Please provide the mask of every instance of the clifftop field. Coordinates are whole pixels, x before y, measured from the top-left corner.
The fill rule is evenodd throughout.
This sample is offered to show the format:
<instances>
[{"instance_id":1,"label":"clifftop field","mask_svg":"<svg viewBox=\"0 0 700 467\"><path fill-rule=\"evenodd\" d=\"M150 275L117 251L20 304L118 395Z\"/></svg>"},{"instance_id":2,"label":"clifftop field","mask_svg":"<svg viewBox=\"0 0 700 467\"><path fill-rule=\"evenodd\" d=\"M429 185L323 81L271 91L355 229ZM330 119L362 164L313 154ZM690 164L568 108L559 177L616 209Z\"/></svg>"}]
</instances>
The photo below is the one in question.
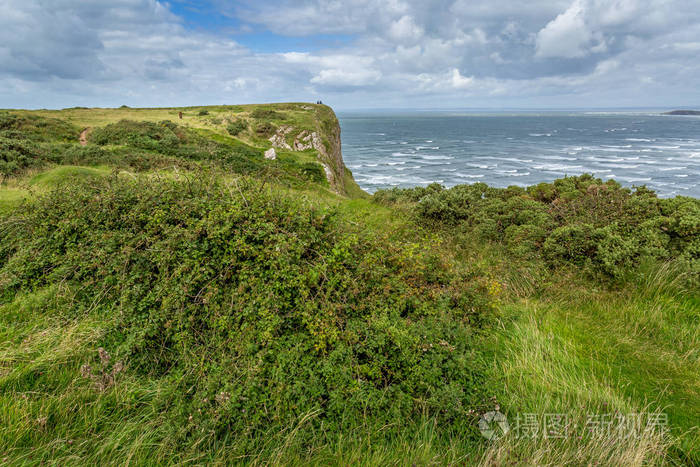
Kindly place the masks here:
<instances>
[{"instance_id":1,"label":"clifftop field","mask_svg":"<svg viewBox=\"0 0 700 467\"><path fill-rule=\"evenodd\" d=\"M645 187L630 189L583 174L525 188L496 189L483 184L386 190L369 195L360 190L342 160L339 125L331 108L321 105L298 103L158 109L69 109L58 111L0 110L0 464L15 465L308 465L700 465L700 200L688 198L661 199ZM509 426L483 423L502 412Z\"/></svg>"}]
</instances>

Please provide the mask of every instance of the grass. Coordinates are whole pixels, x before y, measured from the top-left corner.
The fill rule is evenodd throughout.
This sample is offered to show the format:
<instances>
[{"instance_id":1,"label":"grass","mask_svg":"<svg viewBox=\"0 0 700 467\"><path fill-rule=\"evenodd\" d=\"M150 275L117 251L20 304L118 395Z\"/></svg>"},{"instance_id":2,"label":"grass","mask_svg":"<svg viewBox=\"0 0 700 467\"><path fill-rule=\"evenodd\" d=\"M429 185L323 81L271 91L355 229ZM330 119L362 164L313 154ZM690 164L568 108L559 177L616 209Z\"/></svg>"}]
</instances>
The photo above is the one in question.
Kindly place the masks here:
<instances>
[{"instance_id":1,"label":"grass","mask_svg":"<svg viewBox=\"0 0 700 467\"><path fill-rule=\"evenodd\" d=\"M621 293L595 292L579 288L559 289L554 297L523 300L508 307L508 316L501 327L497 327L491 343L494 380L498 381L499 401L512 421L525 414L536 414L541 427L546 414L565 414L573 425L574 439L510 439L494 446L487 452L485 460L497 464L513 460L530 465L585 465L607 458L617 459L624 465L670 464L679 465L696 462L699 457L700 383L697 377L700 372L698 321L700 313L696 297L674 295L650 293L647 284L639 289ZM661 414L668 419L668 437L659 432L641 433L640 438L624 439L613 432L594 437L586 430L586 423L591 420L589 428L594 426L600 415L614 417L617 414Z\"/></svg>"},{"instance_id":2,"label":"grass","mask_svg":"<svg viewBox=\"0 0 700 467\"><path fill-rule=\"evenodd\" d=\"M700 465L700 293L682 261L645 261L609 280L577 266L552 268L539 255L519 256L499 240L487 239L459 224L444 226L424 221L409 202L380 203L359 190L349 171L344 172L345 197L324 181L300 178L298 170L318 160L317 151L278 151L279 160L246 177L233 166L193 162L182 147L167 158L153 149L138 149L138 167L125 160L135 151L126 143L103 146L110 159L72 157L29 168L0 185L0 443L0 463L11 465L201 465L632 465ZM17 113L32 117L21 122L50 154L96 150L92 142L83 150L63 138L77 128L98 128L127 119L152 122L174 120L209 143L191 146L201 155L212 149L245 153L270 146L248 130L234 139L225 130L227 118L267 121L321 132L332 138L334 117L327 107L305 104L157 109L74 109ZM641 413L667 416L668 432L641 430L636 438L591 431L590 416ZM566 414L569 430L565 438L517 436L516 424L527 413L542 423L547 414ZM507 415L513 431L492 443L478 434L479 415L497 409ZM36 116L52 118L47 135L37 133ZM682 223L692 236L692 217Z\"/></svg>"},{"instance_id":3,"label":"grass","mask_svg":"<svg viewBox=\"0 0 700 467\"><path fill-rule=\"evenodd\" d=\"M106 176L110 174L112 169L106 166L90 167L86 167L66 165L56 167L38 174L29 179L29 185L34 187L49 188L53 187L71 180L85 180L94 179Z\"/></svg>"}]
</instances>

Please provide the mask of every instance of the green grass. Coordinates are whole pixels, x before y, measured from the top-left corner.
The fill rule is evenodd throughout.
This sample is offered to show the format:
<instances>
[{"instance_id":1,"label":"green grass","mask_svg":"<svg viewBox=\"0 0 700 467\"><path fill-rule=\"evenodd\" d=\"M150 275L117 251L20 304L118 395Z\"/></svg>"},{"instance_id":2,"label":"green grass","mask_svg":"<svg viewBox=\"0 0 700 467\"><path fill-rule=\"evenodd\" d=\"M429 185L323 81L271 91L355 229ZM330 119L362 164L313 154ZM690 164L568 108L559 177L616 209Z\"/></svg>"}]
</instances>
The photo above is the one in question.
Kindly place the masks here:
<instances>
[{"instance_id":1,"label":"green grass","mask_svg":"<svg viewBox=\"0 0 700 467\"><path fill-rule=\"evenodd\" d=\"M49 188L71 181L86 180L95 179L109 175L112 170L110 167L103 166L99 167L83 167L66 165L68 166L61 166L45 171L34 176L29 179L29 185L34 187Z\"/></svg>"},{"instance_id":2,"label":"green grass","mask_svg":"<svg viewBox=\"0 0 700 467\"><path fill-rule=\"evenodd\" d=\"M647 192L633 195L585 178L570 178L526 190L482 188L392 190L369 198L345 171L340 195L318 173L318 152L278 151L278 161L264 161L259 153L271 144L248 129L234 138L225 131L228 119L268 122L321 132L329 145L337 123L331 109L309 103L157 109L69 109L62 111L16 112L8 144L21 135L37 158L0 184L0 463L11 465L206 465L695 465L700 463L700 295L697 282L697 202L685 197L661 202ZM519 414L565 414L573 424L567 439L519 438L514 432L492 443L479 435L478 416L498 407L514 426ZM623 439L610 434L594 437L583 430L588 415L665 413L670 431ZM599 228L593 238L610 240L611 249L598 248L589 259L566 256L547 235L570 242L572 252L589 240L583 227L569 238L560 234L583 220ZM71 142L74 129L91 127L103 144ZM638 257L623 242L664 247L657 256ZM602 191L625 208L611 212L598 196ZM614 219L619 227L613 235L603 228Z\"/></svg>"},{"instance_id":3,"label":"green grass","mask_svg":"<svg viewBox=\"0 0 700 467\"><path fill-rule=\"evenodd\" d=\"M697 422L700 417L700 386L697 376L700 372L699 345L697 321L700 316L698 306L689 300L663 296L648 300L637 295L619 297L615 294L589 294L583 293L553 300L534 300L513 306L510 310L514 318L494 337L494 375L502 389L499 399L513 420L517 414L536 413L541 421L545 414L566 414L577 423L576 433L584 434L588 415L648 413L656 412L668 415L670 435L662 444L669 444L668 452L677 454L676 462L698 459L700 442ZM554 440L549 443L534 442L520 444L512 456L525 458L542 449L574 456L573 451L590 450L588 462L594 461L599 447L596 439L587 439L570 446ZM673 331L665 335L658 330L665 327ZM621 443L619 449L631 449L629 445Z\"/></svg>"}]
</instances>

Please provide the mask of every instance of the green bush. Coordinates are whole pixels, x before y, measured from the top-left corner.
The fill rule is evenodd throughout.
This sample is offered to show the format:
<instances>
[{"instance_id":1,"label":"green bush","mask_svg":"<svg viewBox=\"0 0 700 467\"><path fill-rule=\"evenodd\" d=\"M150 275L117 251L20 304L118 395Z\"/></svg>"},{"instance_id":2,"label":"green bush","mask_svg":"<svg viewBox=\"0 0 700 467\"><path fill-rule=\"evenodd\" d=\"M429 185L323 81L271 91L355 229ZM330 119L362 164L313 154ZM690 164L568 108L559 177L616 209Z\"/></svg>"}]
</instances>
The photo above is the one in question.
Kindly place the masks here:
<instances>
[{"instance_id":1,"label":"green bush","mask_svg":"<svg viewBox=\"0 0 700 467\"><path fill-rule=\"evenodd\" d=\"M20 115L4 112L0 112L0 137L16 139L27 139L36 142L53 142L57 141L72 142L77 142L80 132L79 128L65 121L53 118L42 117L34 115Z\"/></svg>"},{"instance_id":2,"label":"green bush","mask_svg":"<svg viewBox=\"0 0 700 467\"><path fill-rule=\"evenodd\" d=\"M7 177L14 175L28 168L40 166L45 162L45 152L37 145L31 141L18 139L12 139L0 137L0 182Z\"/></svg>"},{"instance_id":3,"label":"green bush","mask_svg":"<svg viewBox=\"0 0 700 467\"><path fill-rule=\"evenodd\" d=\"M245 120L239 119L235 119L237 120L230 121L227 126L227 131L230 135L234 136L238 136L242 132L248 130L248 124Z\"/></svg>"},{"instance_id":4,"label":"green bush","mask_svg":"<svg viewBox=\"0 0 700 467\"><path fill-rule=\"evenodd\" d=\"M287 118L285 114L274 110L261 108L256 108L251 114L251 118L262 120L284 120Z\"/></svg>"},{"instance_id":5,"label":"green bush","mask_svg":"<svg viewBox=\"0 0 700 467\"><path fill-rule=\"evenodd\" d=\"M547 238L543 245L543 250L544 256L554 264L571 263L581 266L589 263L596 251L596 240L593 226L589 224L574 224L556 228Z\"/></svg>"},{"instance_id":6,"label":"green bush","mask_svg":"<svg viewBox=\"0 0 700 467\"><path fill-rule=\"evenodd\" d=\"M276 126L269 122L262 122L257 124L255 128L255 132L260 136L267 137L275 134L277 130Z\"/></svg>"},{"instance_id":7,"label":"green bush","mask_svg":"<svg viewBox=\"0 0 700 467\"><path fill-rule=\"evenodd\" d=\"M619 278L645 260L666 261L683 257L690 264L695 264L694 253L690 253L700 236L700 200L682 197L659 199L653 191L640 187L633 190L622 187L614 181L603 182L589 175L569 177L523 189L519 187L500 189L491 188L483 184L461 185L446 189L439 185L432 185L426 188L380 190L374 196L375 201L382 204L407 206L421 222L439 226L460 226L471 230L482 239L502 242L512 254L523 257L535 257L541 254L553 267L568 264L591 267L595 271L609 277Z\"/></svg>"},{"instance_id":8,"label":"green bush","mask_svg":"<svg viewBox=\"0 0 700 467\"><path fill-rule=\"evenodd\" d=\"M164 394L164 418L185 440L196 429L213 433L212 442L235 436L251 452L268 440L262 434L297 426L301 437L311 439L321 430L331 437L370 426L395 434L426 417L436 417L444 428L461 437L476 436L468 411L484 400L481 367L470 358L476 326L491 310L489 295L472 273L454 271L436 255L407 255L405 245L354 233L350 227L339 222L333 210L316 208L303 201L264 190L258 182L238 180L236 190L220 185L219 178L202 177L191 181L161 181L120 178L63 186L16 211L0 230L0 303L10 302L17 293L58 285L71 292L72 302L59 319L70 321L94 313L106 327L98 343L135 373L169 381L183 391ZM299 419L313 413L307 424L296 426Z\"/></svg>"},{"instance_id":9,"label":"green bush","mask_svg":"<svg viewBox=\"0 0 700 467\"><path fill-rule=\"evenodd\" d=\"M110 124L102 128L95 128L90 135L90 141L99 145L126 145L143 149L164 152L168 152L187 140L185 131L172 122L164 121L160 123L142 122L127 120L122 120L116 123Z\"/></svg>"},{"instance_id":10,"label":"green bush","mask_svg":"<svg viewBox=\"0 0 700 467\"><path fill-rule=\"evenodd\" d=\"M209 114L208 110L201 110L198 112L198 116L205 116L209 115Z\"/></svg>"}]
</instances>

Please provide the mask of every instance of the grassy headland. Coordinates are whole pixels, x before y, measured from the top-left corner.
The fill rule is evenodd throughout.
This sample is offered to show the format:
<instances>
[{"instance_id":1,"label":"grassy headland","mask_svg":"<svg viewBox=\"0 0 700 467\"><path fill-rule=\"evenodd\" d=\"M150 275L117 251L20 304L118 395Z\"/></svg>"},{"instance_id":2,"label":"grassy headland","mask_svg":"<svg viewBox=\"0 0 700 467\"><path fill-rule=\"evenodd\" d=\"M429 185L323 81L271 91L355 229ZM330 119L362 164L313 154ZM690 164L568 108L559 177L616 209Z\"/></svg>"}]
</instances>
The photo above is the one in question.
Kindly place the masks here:
<instances>
[{"instance_id":1,"label":"grassy headland","mask_svg":"<svg viewBox=\"0 0 700 467\"><path fill-rule=\"evenodd\" d=\"M341 160L338 122L330 108L309 103L160 109L82 109L0 112L0 460L11 465L157 464L574 465L688 465L700 462L700 200L689 198L660 199L644 188L631 190L584 175L528 188L493 189L483 184L381 191L370 198L357 187ZM481 415L497 409L507 416L512 430L496 441L485 440L478 427ZM638 419L639 424L622 431L620 423ZM262 156L275 143L277 159Z\"/></svg>"}]
</instances>

